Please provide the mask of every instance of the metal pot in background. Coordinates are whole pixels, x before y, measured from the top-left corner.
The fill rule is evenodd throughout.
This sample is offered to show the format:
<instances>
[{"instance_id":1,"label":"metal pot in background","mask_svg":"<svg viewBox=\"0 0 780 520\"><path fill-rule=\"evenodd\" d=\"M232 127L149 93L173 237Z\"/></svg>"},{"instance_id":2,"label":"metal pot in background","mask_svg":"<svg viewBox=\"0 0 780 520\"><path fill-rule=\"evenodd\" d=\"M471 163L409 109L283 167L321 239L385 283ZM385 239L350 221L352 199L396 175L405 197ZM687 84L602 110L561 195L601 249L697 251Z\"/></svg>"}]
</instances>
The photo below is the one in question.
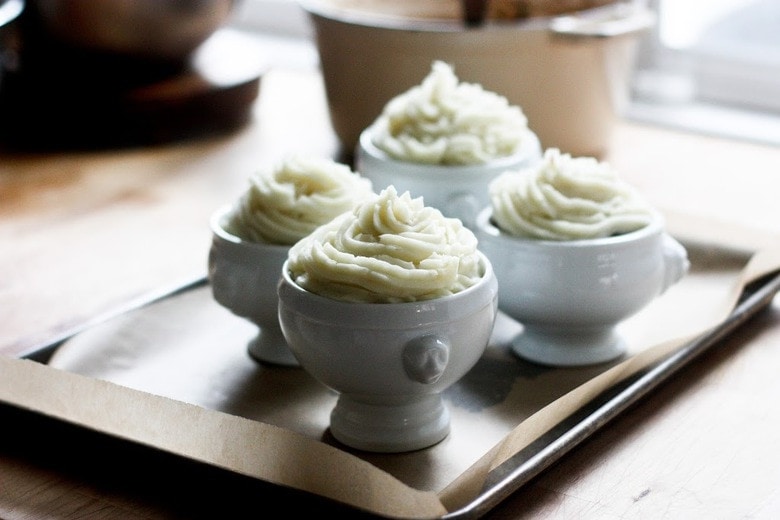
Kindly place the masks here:
<instances>
[{"instance_id":1,"label":"metal pot in background","mask_svg":"<svg viewBox=\"0 0 780 520\"><path fill-rule=\"evenodd\" d=\"M115 54L139 59L176 61L185 59L210 36L227 21L237 0L28 0L35 11L43 28L52 38L75 47L91 51Z\"/></svg>"},{"instance_id":2,"label":"metal pot in background","mask_svg":"<svg viewBox=\"0 0 780 520\"><path fill-rule=\"evenodd\" d=\"M488 20L476 27L465 24L462 19L414 19L394 13L390 16L343 7L350 2L332 0L301 0L314 28L332 124L346 154L352 154L360 134L379 114L387 100L422 82L435 59L450 63L461 81L476 83L503 96L522 108L544 148L555 147L572 154L600 157L606 153L616 118L627 98L638 36L654 23L653 13L641 2L618 2L561 16L534 17L517 20Z\"/></svg>"},{"instance_id":3,"label":"metal pot in background","mask_svg":"<svg viewBox=\"0 0 780 520\"><path fill-rule=\"evenodd\" d=\"M0 84L2 84L3 77L5 73L16 69L18 65L18 54L20 46L18 24L18 20L24 9L25 5L24 0L0 0Z\"/></svg>"},{"instance_id":4,"label":"metal pot in background","mask_svg":"<svg viewBox=\"0 0 780 520\"><path fill-rule=\"evenodd\" d=\"M20 46L17 69L7 75L0 91L0 147L12 150L39 151L147 146L223 134L235 130L249 121L252 105L258 94L260 78L266 66L263 54L246 38L236 37L226 26L238 0L25 0L25 8L19 21Z\"/></svg>"}]
</instances>

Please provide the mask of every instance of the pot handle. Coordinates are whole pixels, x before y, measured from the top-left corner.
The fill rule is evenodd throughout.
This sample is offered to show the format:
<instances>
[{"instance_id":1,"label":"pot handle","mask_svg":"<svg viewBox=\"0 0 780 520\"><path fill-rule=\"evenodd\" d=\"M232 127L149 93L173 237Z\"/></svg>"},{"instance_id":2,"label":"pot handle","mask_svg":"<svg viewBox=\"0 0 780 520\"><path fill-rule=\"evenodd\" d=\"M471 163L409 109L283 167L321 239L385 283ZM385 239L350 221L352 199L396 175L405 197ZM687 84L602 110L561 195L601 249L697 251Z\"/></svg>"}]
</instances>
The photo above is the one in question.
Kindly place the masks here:
<instances>
[{"instance_id":1,"label":"pot handle","mask_svg":"<svg viewBox=\"0 0 780 520\"><path fill-rule=\"evenodd\" d=\"M650 9L643 6L618 2L606 8L595 9L590 11L585 15L569 15L552 18L549 29L553 35L568 38L606 38L636 34L652 28L656 21L656 14Z\"/></svg>"}]
</instances>

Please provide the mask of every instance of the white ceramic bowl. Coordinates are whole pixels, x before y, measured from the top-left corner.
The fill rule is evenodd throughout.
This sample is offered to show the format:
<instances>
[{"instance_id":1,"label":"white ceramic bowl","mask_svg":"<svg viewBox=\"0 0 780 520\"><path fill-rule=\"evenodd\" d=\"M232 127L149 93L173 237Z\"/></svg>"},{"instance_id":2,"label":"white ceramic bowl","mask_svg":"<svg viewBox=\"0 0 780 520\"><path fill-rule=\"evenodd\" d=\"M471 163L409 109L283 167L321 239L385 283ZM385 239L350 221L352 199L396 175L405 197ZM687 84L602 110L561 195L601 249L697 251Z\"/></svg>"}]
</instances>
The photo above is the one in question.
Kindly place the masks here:
<instances>
[{"instance_id":1,"label":"white ceramic bowl","mask_svg":"<svg viewBox=\"0 0 780 520\"><path fill-rule=\"evenodd\" d=\"M312 23L322 69L331 122L345 153L353 153L361 132L375 120L390 99L416 85L429 71L434 59L450 63L462 81L481 84L485 89L507 97L511 104L521 106L544 148L556 147L571 154L601 156L608 148L616 117L625 108L639 34L653 25L653 14L641 1L616 3L608 8L573 12L573 16L539 17L523 20L496 20L478 27L467 27L460 18L436 19L400 15L382 16L381 9L395 11L403 2L347 2L331 0L300 0Z\"/></svg>"},{"instance_id":2,"label":"white ceramic bowl","mask_svg":"<svg viewBox=\"0 0 780 520\"><path fill-rule=\"evenodd\" d=\"M214 299L236 315L250 320L260 328L258 334L247 346L249 354L258 361L287 366L299 366L297 361L289 349L279 326L277 308L278 301L277 288L282 265L286 260L290 246L258 243L244 240L226 231L224 225L231 206L225 206L216 211L211 217L212 242L208 258L208 275Z\"/></svg>"},{"instance_id":3,"label":"white ceramic bowl","mask_svg":"<svg viewBox=\"0 0 780 520\"><path fill-rule=\"evenodd\" d=\"M556 366L578 366L610 361L624 354L626 345L616 330L617 324L635 314L687 274L689 266L686 249L665 231L662 215L657 215L651 224L637 231L605 238L564 241L552 241L514 237L500 231L490 220L492 210L488 207L480 213L475 232L482 250L492 262L500 286L499 309L522 324L523 330L513 341L512 348L517 355L538 363Z\"/></svg>"},{"instance_id":4,"label":"white ceramic bowl","mask_svg":"<svg viewBox=\"0 0 780 520\"><path fill-rule=\"evenodd\" d=\"M427 301L400 303L352 303L326 298L302 289L291 278L285 264L279 288L279 320L288 343L303 368L319 381L340 394L330 419L330 431L337 440L350 447L371 452L401 452L417 450L436 444L447 436L450 430L450 416L440 394L460 379L476 364L488 344L497 312L497 282L489 261L482 255L486 273L479 283L457 294Z\"/></svg>"},{"instance_id":5,"label":"white ceramic bowl","mask_svg":"<svg viewBox=\"0 0 780 520\"><path fill-rule=\"evenodd\" d=\"M517 153L485 164L473 165L437 165L414 163L393 158L375 145L372 141L373 128L369 127L362 132L355 155L355 169L362 175L371 180L375 189L379 191L392 184L400 194L408 190L412 197L422 196L426 205L439 209L445 216L459 218L465 226L473 229L478 212L489 203L488 185L491 180L507 170L514 170L526 167L541 159L542 153L540 142L536 135L529 130L523 140L521 148Z\"/></svg>"}]
</instances>

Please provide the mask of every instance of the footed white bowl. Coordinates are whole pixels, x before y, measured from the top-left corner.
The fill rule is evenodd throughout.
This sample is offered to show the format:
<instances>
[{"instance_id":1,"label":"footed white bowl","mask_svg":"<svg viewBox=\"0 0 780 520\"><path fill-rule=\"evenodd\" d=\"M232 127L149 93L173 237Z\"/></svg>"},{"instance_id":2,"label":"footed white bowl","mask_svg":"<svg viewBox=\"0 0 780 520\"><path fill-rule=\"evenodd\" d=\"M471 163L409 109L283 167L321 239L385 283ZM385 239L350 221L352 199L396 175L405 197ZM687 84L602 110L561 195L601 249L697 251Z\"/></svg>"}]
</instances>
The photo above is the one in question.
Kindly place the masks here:
<instances>
[{"instance_id":1,"label":"footed white bowl","mask_svg":"<svg viewBox=\"0 0 780 520\"><path fill-rule=\"evenodd\" d=\"M485 274L479 283L457 294L432 300L404 303L352 303L326 298L305 290L292 280L285 264L279 286L279 319L284 336L302 367L323 384L338 392L339 397L330 417L330 431L336 439L349 447L372 452L405 452L429 447L444 439L450 432L450 416L440 394L464 376L482 356L491 335L497 311L497 282L489 261L483 256Z\"/></svg>"},{"instance_id":2,"label":"footed white bowl","mask_svg":"<svg viewBox=\"0 0 780 520\"><path fill-rule=\"evenodd\" d=\"M356 169L360 174L371 180L375 189L379 191L392 184L400 194L408 190L412 197L423 197L425 205L439 209L445 216L459 218L465 226L473 230L478 212L489 203L488 185L493 178L506 171L527 167L541 159L542 152L539 140L532 131L528 131L521 148L516 154L498 159L486 164L470 165L436 165L415 163L392 158L372 142L372 126L361 133L355 155Z\"/></svg>"},{"instance_id":3,"label":"footed white bowl","mask_svg":"<svg viewBox=\"0 0 780 520\"><path fill-rule=\"evenodd\" d=\"M617 324L638 312L683 277L690 268L686 250L665 231L663 218L658 214L651 224L637 231L605 238L563 241L553 241L515 237L502 232L491 220L492 209L488 207L480 213L475 233L479 241L479 247L491 261L500 286L499 309L522 324L523 330L513 340L512 348L516 355L537 363L556 366L588 365L610 361L624 354L627 346L616 330Z\"/></svg>"},{"instance_id":4,"label":"footed white bowl","mask_svg":"<svg viewBox=\"0 0 780 520\"><path fill-rule=\"evenodd\" d=\"M290 246L258 243L244 240L226 231L224 226L230 207L226 206L216 211L211 217L212 242L208 259L208 275L215 300L234 314L252 321L259 327L258 335L249 342L247 349L250 356L258 361L287 366L299 366L297 361L289 349L279 326L277 308L278 300L277 289L281 268L286 259Z\"/></svg>"}]
</instances>

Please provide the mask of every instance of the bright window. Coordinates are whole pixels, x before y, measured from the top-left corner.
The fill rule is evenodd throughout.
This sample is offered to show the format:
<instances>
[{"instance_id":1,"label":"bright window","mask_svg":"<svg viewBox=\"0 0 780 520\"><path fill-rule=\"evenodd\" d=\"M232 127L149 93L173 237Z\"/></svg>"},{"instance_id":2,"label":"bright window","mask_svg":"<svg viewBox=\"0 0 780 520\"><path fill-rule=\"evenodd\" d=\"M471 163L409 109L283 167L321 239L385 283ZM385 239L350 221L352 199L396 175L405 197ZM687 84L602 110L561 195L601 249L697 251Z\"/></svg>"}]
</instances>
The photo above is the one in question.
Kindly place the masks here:
<instances>
[{"instance_id":1,"label":"bright window","mask_svg":"<svg viewBox=\"0 0 780 520\"><path fill-rule=\"evenodd\" d=\"M776 144L780 144L780 31L780 0L651 0L658 13L658 23L654 31L644 40L634 81L634 103L630 112L637 118L719 134Z\"/></svg>"}]
</instances>

